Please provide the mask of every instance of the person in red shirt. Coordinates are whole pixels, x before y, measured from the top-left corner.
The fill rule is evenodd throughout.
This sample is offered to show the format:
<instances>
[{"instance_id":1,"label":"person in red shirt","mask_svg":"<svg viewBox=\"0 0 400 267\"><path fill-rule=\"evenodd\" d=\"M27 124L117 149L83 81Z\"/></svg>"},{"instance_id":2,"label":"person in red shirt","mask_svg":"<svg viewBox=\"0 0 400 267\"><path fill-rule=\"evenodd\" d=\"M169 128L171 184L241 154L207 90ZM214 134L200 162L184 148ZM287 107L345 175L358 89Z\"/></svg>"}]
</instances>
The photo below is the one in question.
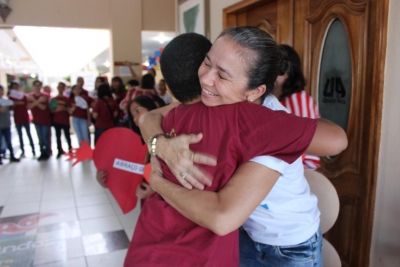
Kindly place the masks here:
<instances>
[{"instance_id":1,"label":"person in red shirt","mask_svg":"<svg viewBox=\"0 0 400 267\"><path fill-rule=\"evenodd\" d=\"M57 146L58 151L57 158L59 158L65 153L62 148L61 135L62 131L64 131L64 135L68 145L68 149L71 150L72 148L70 134L70 115L68 111L68 98L63 95L66 87L65 83L59 81L57 88L58 92L58 96L54 98L57 102L57 106L51 111L53 114L53 126L56 132Z\"/></svg>"},{"instance_id":2,"label":"person in red shirt","mask_svg":"<svg viewBox=\"0 0 400 267\"><path fill-rule=\"evenodd\" d=\"M77 136L79 145L81 146L81 142L84 141L90 145L89 131L89 127L91 124L90 108L92 101L83 91L82 87L78 85L72 86L72 88L68 103L69 108L69 112L72 117L72 121L74 130Z\"/></svg>"},{"instance_id":3,"label":"person in red shirt","mask_svg":"<svg viewBox=\"0 0 400 267\"><path fill-rule=\"evenodd\" d=\"M84 78L82 77L78 77L77 80L76 85L80 87L81 87L82 90L81 94L86 96L90 95L89 94L88 90L87 90L83 88L84 84Z\"/></svg>"},{"instance_id":4,"label":"person in red shirt","mask_svg":"<svg viewBox=\"0 0 400 267\"><path fill-rule=\"evenodd\" d=\"M22 128L24 128L30 144L32 151L33 156L36 156L34 143L31 134L30 127L30 123L28 111L28 100L26 95L21 92L19 83L15 81L10 83L9 99L14 102L14 106L12 107L13 111L14 121L18 134L21 151L21 158L25 157L24 139L23 137ZM20 94L13 95L12 92L14 90ZM21 94L21 97L17 95Z\"/></svg>"},{"instance_id":5,"label":"person in red shirt","mask_svg":"<svg viewBox=\"0 0 400 267\"><path fill-rule=\"evenodd\" d=\"M261 44L256 52L243 48L227 37L220 37L218 52L206 57L196 77L198 65L191 66L191 61L199 51L193 51L183 64L176 63L177 54L183 51L172 50L169 59L174 60L175 66L186 66L182 73L174 69L162 70L167 83L178 100L184 103L168 113L163 122L163 130L168 133L173 132L177 134L203 132L203 139L198 143L190 145L192 150L209 153L218 159L218 166L207 166L203 169L213 176L214 180L208 184L207 191L188 190L176 184L192 179L193 169L182 170L176 179L163 161L160 168L166 179L159 179L157 183L151 183L156 192L147 199L140 216L125 262L125 266L239 266L239 261L237 229L252 211L250 207L239 203L250 199L254 207L262 201L253 196L266 188L270 188L279 176L278 172L268 169L268 180L254 172L258 164L245 162L257 155L271 155L290 163L299 157L312 141L317 124L316 120L301 118L281 112L275 112L250 102L262 97L269 93L278 73L281 59L273 45L269 56L257 57L261 51L267 52ZM246 172L249 176L238 180L233 178L228 187L228 182L234 171L241 163L246 164ZM234 213L232 209L223 209L230 203L239 204L239 212ZM205 217L199 215L199 210L214 215L221 214L221 216ZM199 92L209 107L198 101ZM257 60L256 64L248 65L248 58ZM156 145L158 139L151 138L149 143ZM168 51L167 46L161 58L166 57ZM252 190L247 190L246 181L252 186ZM254 189L254 180L258 181L258 189ZM181 199L181 206L175 202L177 197ZM206 54L209 49L206 45L197 49L206 49ZM229 61L220 61L223 54ZM186 43L181 47L194 48ZM188 40L192 41L196 36L189 36ZM265 67L260 74L259 67ZM241 188L240 194L234 193ZM187 91L189 95L181 97ZM224 189L226 194L219 194ZM199 77L202 83L200 87Z\"/></svg>"},{"instance_id":6,"label":"person in red shirt","mask_svg":"<svg viewBox=\"0 0 400 267\"><path fill-rule=\"evenodd\" d=\"M122 121L125 114L125 111L119 108L120 107L120 103L123 101L127 94L127 91L122 80L119 76L116 76L112 78L111 83L111 91L117 104L118 108L118 113L117 117L119 122L121 122Z\"/></svg>"},{"instance_id":7,"label":"person in red shirt","mask_svg":"<svg viewBox=\"0 0 400 267\"><path fill-rule=\"evenodd\" d=\"M97 92L97 100L95 101L92 113L92 117L96 120L95 123L95 144L102 133L111 128L115 126L115 120L118 115L118 107L116 101L112 97L110 86L106 82L99 85Z\"/></svg>"},{"instance_id":8,"label":"person in red shirt","mask_svg":"<svg viewBox=\"0 0 400 267\"><path fill-rule=\"evenodd\" d=\"M49 159L50 155L50 130L51 122L49 104L49 95L45 94L41 92L42 82L36 79L33 83L34 92L29 96L28 101L29 99L28 108L32 111L33 120L36 130L39 141L41 154L38 160L45 160Z\"/></svg>"},{"instance_id":9,"label":"person in red shirt","mask_svg":"<svg viewBox=\"0 0 400 267\"><path fill-rule=\"evenodd\" d=\"M301 65L300 58L296 51L291 47L287 45L280 45L280 48L284 50L287 54L290 62L290 69L285 75L279 76L276 81L275 86L274 94L289 111L289 112L298 116L316 119L320 118L318 107L313 99L304 89L306 85L306 81L301 69ZM303 164L305 168L316 170L320 167L320 158L312 155L304 155L303 160Z\"/></svg>"}]
</instances>

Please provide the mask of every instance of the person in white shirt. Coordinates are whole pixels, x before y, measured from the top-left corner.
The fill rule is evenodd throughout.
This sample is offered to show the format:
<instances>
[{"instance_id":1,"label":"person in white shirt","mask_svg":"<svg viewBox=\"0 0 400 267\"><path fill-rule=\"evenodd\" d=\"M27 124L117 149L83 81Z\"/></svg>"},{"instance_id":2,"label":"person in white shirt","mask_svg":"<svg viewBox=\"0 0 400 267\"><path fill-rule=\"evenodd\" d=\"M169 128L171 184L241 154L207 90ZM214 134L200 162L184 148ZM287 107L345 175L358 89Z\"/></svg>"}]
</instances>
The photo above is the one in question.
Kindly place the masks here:
<instances>
[{"instance_id":1,"label":"person in white shirt","mask_svg":"<svg viewBox=\"0 0 400 267\"><path fill-rule=\"evenodd\" d=\"M165 80L163 79L161 79L158 84L159 94L159 95L164 101L166 105L170 104L174 101L173 100L170 94L168 94Z\"/></svg>"},{"instance_id":2,"label":"person in white shirt","mask_svg":"<svg viewBox=\"0 0 400 267\"><path fill-rule=\"evenodd\" d=\"M322 266L322 235L319 228L320 218L320 212L317 205L317 197L310 192L310 188L304 175L304 169L301 157L291 164L270 156L258 156L250 161L261 164L280 173L281 175L267 196L253 212L240 229L240 266L286 266ZM275 110L288 111L278 100L275 96L269 94L263 102L263 106Z\"/></svg>"}]
</instances>

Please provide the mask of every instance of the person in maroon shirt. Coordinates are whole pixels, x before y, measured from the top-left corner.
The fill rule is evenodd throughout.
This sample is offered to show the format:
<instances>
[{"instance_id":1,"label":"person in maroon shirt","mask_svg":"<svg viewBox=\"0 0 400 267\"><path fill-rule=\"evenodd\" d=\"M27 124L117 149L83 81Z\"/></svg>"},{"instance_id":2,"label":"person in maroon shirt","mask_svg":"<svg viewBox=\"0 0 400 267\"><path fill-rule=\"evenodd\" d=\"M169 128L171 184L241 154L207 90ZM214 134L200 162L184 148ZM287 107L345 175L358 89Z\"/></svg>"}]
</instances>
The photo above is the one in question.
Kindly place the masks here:
<instances>
[{"instance_id":1,"label":"person in maroon shirt","mask_svg":"<svg viewBox=\"0 0 400 267\"><path fill-rule=\"evenodd\" d=\"M183 170L174 178L163 162L161 167L166 179L157 179L157 183L150 181L153 187L160 195L154 194L150 196L143 208L125 261L125 266L239 266L237 229L253 210L261 201L260 195L272 187L280 174L270 169L261 175L254 170L261 171L257 164L245 162L252 157L263 153L254 152L267 144L268 153L289 163L298 157L310 143L315 131L316 120L302 120L281 112L275 112L249 102L259 98L266 92L266 85L270 88L279 72L279 57L267 58L268 67L258 74L259 65L245 65L247 57L256 59L255 55L246 51L237 51L238 46L233 45L229 51L226 43L221 46L229 52L224 55L231 60L239 59L235 64L217 64L219 53L211 55L212 61L207 57L202 65L203 69L199 74L202 85L198 84L198 77L194 78L197 69L190 60L182 72L170 69L168 73L163 72L168 85L177 90L180 95L194 87L193 94L186 98L176 97L185 104L176 108L163 124L163 128L168 132L173 128L177 134L205 131L202 141L193 145L192 149L218 156L218 166L206 169L215 175L212 183L208 183L208 191L188 190L178 185L192 179L195 168ZM201 91L212 108L207 108L201 103L196 103ZM242 178L228 180L240 163L244 163L238 171ZM171 51L175 66L182 66L187 62L176 63L178 56ZM216 87L210 85L207 81L217 83ZM236 205L236 210L228 205L233 203ZM196 159L191 152L192 162ZM256 62L264 66L265 62ZM262 78L257 82L257 76ZM259 127L265 127L261 132ZM333 129L329 127L326 132Z\"/></svg>"},{"instance_id":2,"label":"person in maroon shirt","mask_svg":"<svg viewBox=\"0 0 400 267\"><path fill-rule=\"evenodd\" d=\"M57 147L58 151L57 158L59 158L65 153L62 148L61 135L62 131L64 131L64 135L67 141L68 149L71 150L72 148L70 134L70 115L68 111L68 98L63 95L66 87L65 83L59 82L57 87L58 91L58 96L54 98L57 102L57 106L51 111L53 114L53 127L55 128L57 143Z\"/></svg>"},{"instance_id":3,"label":"person in maroon shirt","mask_svg":"<svg viewBox=\"0 0 400 267\"><path fill-rule=\"evenodd\" d=\"M120 103L123 101L127 94L127 91L122 80L119 76L116 76L112 78L111 83L111 91L114 96L115 99L118 107L118 113L117 117L119 122L121 122L122 121L125 114L125 111L120 108Z\"/></svg>"},{"instance_id":4,"label":"person in maroon shirt","mask_svg":"<svg viewBox=\"0 0 400 267\"><path fill-rule=\"evenodd\" d=\"M20 157L23 158L25 155L24 140L22 130L24 128L30 144L32 151L33 156L36 156L34 143L31 134L30 127L30 123L28 111L28 102L26 94L21 98L16 98L11 95L9 95L9 99L14 102L13 111L14 121L18 133L20 146L22 152ZM12 90L21 91L19 83L15 81L10 83L10 90L9 94Z\"/></svg>"},{"instance_id":5,"label":"person in maroon shirt","mask_svg":"<svg viewBox=\"0 0 400 267\"><path fill-rule=\"evenodd\" d=\"M115 120L118 115L118 109L116 101L112 97L110 86L106 83L101 83L97 90L97 100L95 101L92 113L92 117L96 120L95 123L95 144L102 133L111 128L115 126Z\"/></svg>"},{"instance_id":6,"label":"person in maroon shirt","mask_svg":"<svg viewBox=\"0 0 400 267\"><path fill-rule=\"evenodd\" d=\"M84 141L89 145L90 145L89 127L91 124L90 108L92 101L83 91L82 87L78 85L72 86L72 88L68 103L69 109L69 113L71 114L72 118L73 127L78 139L78 142L81 147L81 142Z\"/></svg>"},{"instance_id":7,"label":"person in maroon shirt","mask_svg":"<svg viewBox=\"0 0 400 267\"><path fill-rule=\"evenodd\" d=\"M38 160L45 160L49 159L50 155L50 130L51 122L49 104L49 95L45 94L41 92L42 82L36 79L33 83L34 92L29 96L28 101L29 99L28 108L32 111L33 120L36 130L39 141L41 154Z\"/></svg>"},{"instance_id":8,"label":"person in maroon shirt","mask_svg":"<svg viewBox=\"0 0 400 267\"><path fill-rule=\"evenodd\" d=\"M83 88L84 84L84 78L82 77L78 77L77 80L76 85L82 88L82 90L81 94L86 96L90 95L89 94L88 90L87 90Z\"/></svg>"}]
</instances>

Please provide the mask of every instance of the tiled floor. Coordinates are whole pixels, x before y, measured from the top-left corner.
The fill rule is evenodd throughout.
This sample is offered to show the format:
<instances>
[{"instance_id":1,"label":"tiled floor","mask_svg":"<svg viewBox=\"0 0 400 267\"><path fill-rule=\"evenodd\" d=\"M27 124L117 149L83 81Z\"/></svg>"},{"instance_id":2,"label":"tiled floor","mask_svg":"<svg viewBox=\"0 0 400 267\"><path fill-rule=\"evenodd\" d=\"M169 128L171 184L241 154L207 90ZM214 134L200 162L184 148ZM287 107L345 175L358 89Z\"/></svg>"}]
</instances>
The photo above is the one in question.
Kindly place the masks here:
<instances>
[{"instance_id":1,"label":"tiled floor","mask_svg":"<svg viewBox=\"0 0 400 267\"><path fill-rule=\"evenodd\" d=\"M0 266L21 267L83 267L122 266L125 256L140 210L140 204L130 213L123 215L118 205L108 190L102 188L95 179L95 170L92 161L80 163L72 168L70 162L66 162L64 158L56 160L53 156L49 161L41 162L34 159L28 153L26 158L22 159L20 163L9 164L7 160L0 167ZM18 139L13 132L13 143L18 156ZM36 136L33 128L32 135ZM26 151L31 151L27 146Z\"/></svg>"}]
</instances>

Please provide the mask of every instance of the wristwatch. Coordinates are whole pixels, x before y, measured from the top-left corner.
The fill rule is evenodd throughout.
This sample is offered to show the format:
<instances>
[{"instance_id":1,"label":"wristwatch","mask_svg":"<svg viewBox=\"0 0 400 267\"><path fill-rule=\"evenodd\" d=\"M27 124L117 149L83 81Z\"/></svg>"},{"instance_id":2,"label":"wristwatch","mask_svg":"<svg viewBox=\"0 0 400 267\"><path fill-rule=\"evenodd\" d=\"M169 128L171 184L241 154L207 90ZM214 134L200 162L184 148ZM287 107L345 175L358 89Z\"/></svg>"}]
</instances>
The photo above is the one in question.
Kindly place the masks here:
<instances>
[{"instance_id":1,"label":"wristwatch","mask_svg":"<svg viewBox=\"0 0 400 267\"><path fill-rule=\"evenodd\" d=\"M150 137L148 141L148 151L151 156L157 156L156 152L156 148L157 140L160 136L166 136L163 134L157 134L157 135Z\"/></svg>"}]
</instances>

